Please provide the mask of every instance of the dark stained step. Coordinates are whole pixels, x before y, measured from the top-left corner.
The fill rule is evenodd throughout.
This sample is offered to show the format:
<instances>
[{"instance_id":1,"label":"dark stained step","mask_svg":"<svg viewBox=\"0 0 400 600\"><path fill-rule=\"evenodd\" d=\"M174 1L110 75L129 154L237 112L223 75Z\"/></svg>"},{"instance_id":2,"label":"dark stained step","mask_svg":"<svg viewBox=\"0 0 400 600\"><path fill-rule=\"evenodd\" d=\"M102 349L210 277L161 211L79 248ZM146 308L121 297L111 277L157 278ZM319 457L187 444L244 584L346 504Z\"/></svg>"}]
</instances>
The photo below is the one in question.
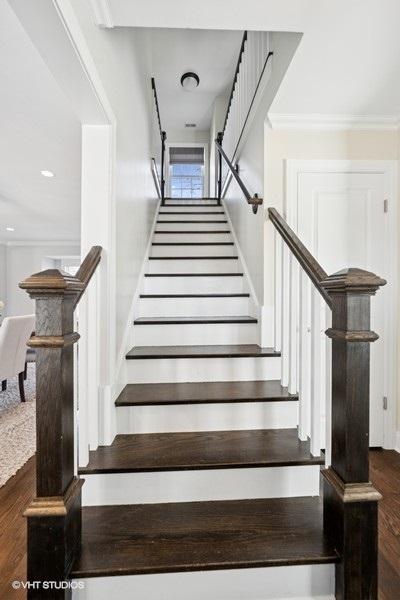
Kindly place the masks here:
<instances>
[{"instance_id":1,"label":"dark stained step","mask_svg":"<svg viewBox=\"0 0 400 600\"><path fill-rule=\"evenodd\" d=\"M229 221L225 220L157 220L157 223L164 224L172 224L189 223L194 224L198 223L202 224L219 223L226 223Z\"/></svg>"},{"instance_id":2,"label":"dark stained step","mask_svg":"<svg viewBox=\"0 0 400 600\"><path fill-rule=\"evenodd\" d=\"M257 318L248 316L209 316L205 317L141 317L134 320L134 325L178 325L201 324L254 324L258 322Z\"/></svg>"},{"instance_id":3,"label":"dark stained step","mask_svg":"<svg viewBox=\"0 0 400 600\"><path fill-rule=\"evenodd\" d=\"M298 394L288 394L288 389L281 386L280 381L276 380L268 381L250 381L216 382L142 384L128 384L121 393L115 403L118 406L168 405L183 404L203 404L249 402L261 402L298 401Z\"/></svg>"},{"instance_id":4,"label":"dark stained step","mask_svg":"<svg viewBox=\"0 0 400 600\"><path fill-rule=\"evenodd\" d=\"M167 256L157 257L149 257L149 260L206 260L238 260L238 256L206 256L171 256L165 257Z\"/></svg>"},{"instance_id":5,"label":"dark stained step","mask_svg":"<svg viewBox=\"0 0 400 600\"><path fill-rule=\"evenodd\" d=\"M159 231L161 230L157 230L153 233L158 234L229 234L231 230L167 230Z\"/></svg>"},{"instance_id":6,"label":"dark stained step","mask_svg":"<svg viewBox=\"0 0 400 600\"><path fill-rule=\"evenodd\" d=\"M274 357L280 357L281 353L271 348L263 348L255 344L247 344L245 345L211 345L207 346L201 345L192 346L188 345L182 346L138 346L133 348L127 353L126 358L132 360L136 359L163 358L167 359L174 358L214 358L218 357L225 358Z\"/></svg>"},{"instance_id":7,"label":"dark stained step","mask_svg":"<svg viewBox=\"0 0 400 600\"><path fill-rule=\"evenodd\" d=\"M246 430L164 433L117 435L111 446L101 446L89 453L89 466L79 469L80 474L88 474L193 470L204 470L234 468L250 468L317 465L323 464L324 460L321 456L317 458L310 455L310 442L298 440L297 429L273 429L269 430Z\"/></svg>"},{"instance_id":8,"label":"dark stained step","mask_svg":"<svg viewBox=\"0 0 400 600\"><path fill-rule=\"evenodd\" d=\"M168 242L164 243L158 242L154 242L153 241L152 246L222 246L220 245L229 246L233 246L235 242Z\"/></svg>"},{"instance_id":9,"label":"dark stained step","mask_svg":"<svg viewBox=\"0 0 400 600\"><path fill-rule=\"evenodd\" d=\"M250 293L211 293L207 294L140 294L140 298L185 298L220 298L243 297L250 297Z\"/></svg>"},{"instance_id":10,"label":"dark stained step","mask_svg":"<svg viewBox=\"0 0 400 600\"><path fill-rule=\"evenodd\" d=\"M228 273L147 273L143 276L148 277L243 277L243 273L230 272Z\"/></svg>"},{"instance_id":11,"label":"dark stained step","mask_svg":"<svg viewBox=\"0 0 400 600\"><path fill-rule=\"evenodd\" d=\"M164 205L163 208L176 207L213 207L222 206L217 203L213 204L205 203L187 203L182 202L178 203L169 203Z\"/></svg>"},{"instance_id":12,"label":"dark stained step","mask_svg":"<svg viewBox=\"0 0 400 600\"><path fill-rule=\"evenodd\" d=\"M322 521L322 503L319 498L295 498L246 500L84 507L82 511L82 551L72 568L71 577L76 578L192 571L331 563L338 561L337 554L324 535Z\"/></svg>"},{"instance_id":13,"label":"dark stained step","mask_svg":"<svg viewBox=\"0 0 400 600\"><path fill-rule=\"evenodd\" d=\"M224 211L161 211L160 210L159 215L176 215L180 214L191 215L195 214L200 215L214 215L225 214ZM172 205L167 205L170 206Z\"/></svg>"}]
</instances>

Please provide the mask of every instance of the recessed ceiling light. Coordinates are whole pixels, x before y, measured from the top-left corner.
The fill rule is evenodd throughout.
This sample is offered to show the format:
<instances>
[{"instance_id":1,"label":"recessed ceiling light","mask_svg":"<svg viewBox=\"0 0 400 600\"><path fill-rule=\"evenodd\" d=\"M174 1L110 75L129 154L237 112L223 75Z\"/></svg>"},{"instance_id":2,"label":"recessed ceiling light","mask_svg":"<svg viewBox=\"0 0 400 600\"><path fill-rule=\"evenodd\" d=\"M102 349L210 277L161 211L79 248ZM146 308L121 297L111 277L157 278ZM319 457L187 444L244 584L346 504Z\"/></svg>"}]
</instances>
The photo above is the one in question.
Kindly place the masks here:
<instances>
[{"instance_id":1,"label":"recessed ceiling light","mask_svg":"<svg viewBox=\"0 0 400 600\"><path fill-rule=\"evenodd\" d=\"M12 227L6 227L6 230L10 232L14 232L16 230Z\"/></svg>"},{"instance_id":2,"label":"recessed ceiling light","mask_svg":"<svg viewBox=\"0 0 400 600\"><path fill-rule=\"evenodd\" d=\"M42 176L47 177L49 178L54 177L54 173L52 171L46 170L42 170L41 173Z\"/></svg>"}]
</instances>

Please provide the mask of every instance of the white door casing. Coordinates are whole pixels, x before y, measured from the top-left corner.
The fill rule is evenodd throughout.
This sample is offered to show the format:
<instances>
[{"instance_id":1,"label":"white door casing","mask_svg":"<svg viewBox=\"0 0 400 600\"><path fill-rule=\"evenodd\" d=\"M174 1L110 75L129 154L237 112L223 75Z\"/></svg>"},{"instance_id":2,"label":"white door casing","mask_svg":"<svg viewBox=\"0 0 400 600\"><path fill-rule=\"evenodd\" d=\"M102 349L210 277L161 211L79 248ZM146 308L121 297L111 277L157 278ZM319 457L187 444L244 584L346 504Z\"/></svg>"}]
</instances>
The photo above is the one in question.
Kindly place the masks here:
<instances>
[{"instance_id":1,"label":"white door casing","mask_svg":"<svg viewBox=\"0 0 400 600\"><path fill-rule=\"evenodd\" d=\"M394 161L287 160L286 165L287 188L285 214L291 226L329 274L349 266L367 269L388 280L388 284L372 298L371 307L372 328L380 335L380 339L371 346L370 445L393 448L395 441L396 395L396 258L397 251L396 184L396 165ZM325 365L329 343L324 332L326 328L326 308L321 301L321 332L323 350L320 364ZM323 398L321 431L323 437L325 414L325 398ZM387 398L387 410L383 409L383 397ZM327 372L321 373L321 379L325 379ZM324 390L324 380L319 388Z\"/></svg>"}]
</instances>

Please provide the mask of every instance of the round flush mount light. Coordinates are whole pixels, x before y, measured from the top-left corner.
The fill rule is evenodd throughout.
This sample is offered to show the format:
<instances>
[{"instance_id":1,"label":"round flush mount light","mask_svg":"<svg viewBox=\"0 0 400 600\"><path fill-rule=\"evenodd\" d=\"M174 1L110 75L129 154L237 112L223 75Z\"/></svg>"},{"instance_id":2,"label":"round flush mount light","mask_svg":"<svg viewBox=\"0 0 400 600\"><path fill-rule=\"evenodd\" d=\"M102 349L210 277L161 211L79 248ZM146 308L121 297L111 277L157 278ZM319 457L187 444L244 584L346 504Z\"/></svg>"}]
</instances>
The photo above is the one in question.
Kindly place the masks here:
<instances>
[{"instance_id":1,"label":"round flush mount light","mask_svg":"<svg viewBox=\"0 0 400 600\"><path fill-rule=\"evenodd\" d=\"M193 72L188 72L183 74L180 81L183 88L188 91L192 91L198 87L200 80L197 74Z\"/></svg>"},{"instance_id":2,"label":"round flush mount light","mask_svg":"<svg viewBox=\"0 0 400 600\"><path fill-rule=\"evenodd\" d=\"M42 170L41 173L42 176L49 178L54 177L54 173L52 171L46 170Z\"/></svg>"}]
</instances>

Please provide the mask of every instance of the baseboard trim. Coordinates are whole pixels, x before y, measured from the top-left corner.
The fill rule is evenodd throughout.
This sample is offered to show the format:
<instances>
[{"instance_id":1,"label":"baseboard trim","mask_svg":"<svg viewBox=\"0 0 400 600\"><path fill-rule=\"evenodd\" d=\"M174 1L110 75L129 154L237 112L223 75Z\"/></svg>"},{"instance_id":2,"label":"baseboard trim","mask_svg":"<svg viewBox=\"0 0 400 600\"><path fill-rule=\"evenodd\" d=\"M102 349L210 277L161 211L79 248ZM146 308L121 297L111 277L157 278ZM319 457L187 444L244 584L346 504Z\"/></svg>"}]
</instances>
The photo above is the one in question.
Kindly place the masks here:
<instances>
[{"instance_id":1,"label":"baseboard trim","mask_svg":"<svg viewBox=\"0 0 400 600\"><path fill-rule=\"evenodd\" d=\"M395 448L394 448L396 452L400 453L400 431L397 431L395 435Z\"/></svg>"}]
</instances>

